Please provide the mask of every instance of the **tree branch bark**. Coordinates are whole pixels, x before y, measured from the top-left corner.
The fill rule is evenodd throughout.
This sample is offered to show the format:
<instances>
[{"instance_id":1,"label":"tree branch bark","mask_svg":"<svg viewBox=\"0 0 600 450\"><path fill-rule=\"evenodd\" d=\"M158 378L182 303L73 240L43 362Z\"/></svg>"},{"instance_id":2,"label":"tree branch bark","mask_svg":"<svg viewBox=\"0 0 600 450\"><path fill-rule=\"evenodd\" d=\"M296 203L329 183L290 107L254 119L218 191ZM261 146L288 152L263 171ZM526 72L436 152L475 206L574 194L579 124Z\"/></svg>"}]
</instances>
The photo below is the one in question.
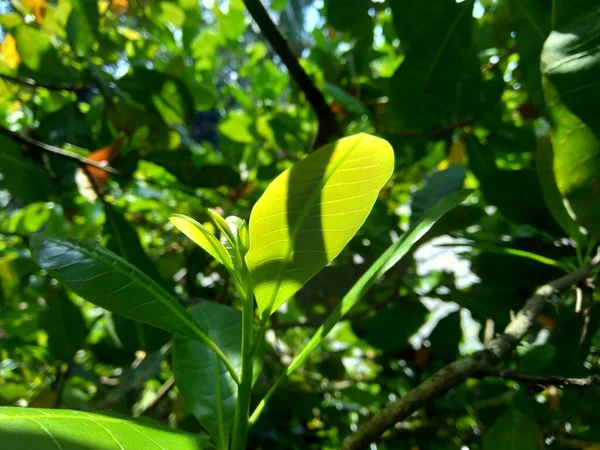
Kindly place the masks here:
<instances>
[{"instance_id":1,"label":"tree branch bark","mask_svg":"<svg viewBox=\"0 0 600 450\"><path fill-rule=\"evenodd\" d=\"M22 78L4 74L0 74L0 78L6 81L34 88L43 88L48 90L57 91L63 91L80 92L85 91L92 90L92 86L82 85L60 84L38 82L30 78Z\"/></svg>"},{"instance_id":2,"label":"tree branch bark","mask_svg":"<svg viewBox=\"0 0 600 450\"><path fill-rule=\"evenodd\" d=\"M494 377L526 383L542 385L547 386L551 385L574 388L585 388L600 385L600 375L596 375L580 378L563 377L559 376L529 374L510 370L500 369L490 365L489 367L483 368L480 374L481 377Z\"/></svg>"},{"instance_id":3,"label":"tree branch bark","mask_svg":"<svg viewBox=\"0 0 600 450\"><path fill-rule=\"evenodd\" d=\"M313 148L317 148L325 144L332 135L339 135L339 129L335 116L331 110L324 97L303 68L293 53L288 42L277 27L262 4L260 0L244 0L244 3L250 14L273 49L281 59L292 78L304 93L316 114L319 122L318 131L313 144Z\"/></svg>"},{"instance_id":4,"label":"tree branch bark","mask_svg":"<svg viewBox=\"0 0 600 450\"><path fill-rule=\"evenodd\" d=\"M92 166L112 174L121 175L119 171L105 164L95 161L89 159L80 155L66 151L58 147L46 144L26 136L20 134L2 126L0 126L0 134L4 135L28 148L29 148L50 153L69 159L73 160L81 164Z\"/></svg>"},{"instance_id":5,"label":"tree branch bark","mask_svg":"<svg viewBox=\"0 0 600 450\"><path fill-rule=\"evenodd\" d=\"M365 448L372 442L376 440L388 429L398 422L404 419L432 400L441 395L468 378L485 376L490 367L499 364L501 360L508 356L516 346L526 335L534 324L536 317L542 310L548 300L554 295L587 278L591 271L600 265L600 251L592 260L589 265L555 280L539 288L527 301L524 306L506 328L504 332L489 343L486 349L470 357L453 362L444 367L400 399L390 404L379 413L360 425L355 433L351 434L343 442L339 450L357 450Z\"/></svg>"}]
</instances>

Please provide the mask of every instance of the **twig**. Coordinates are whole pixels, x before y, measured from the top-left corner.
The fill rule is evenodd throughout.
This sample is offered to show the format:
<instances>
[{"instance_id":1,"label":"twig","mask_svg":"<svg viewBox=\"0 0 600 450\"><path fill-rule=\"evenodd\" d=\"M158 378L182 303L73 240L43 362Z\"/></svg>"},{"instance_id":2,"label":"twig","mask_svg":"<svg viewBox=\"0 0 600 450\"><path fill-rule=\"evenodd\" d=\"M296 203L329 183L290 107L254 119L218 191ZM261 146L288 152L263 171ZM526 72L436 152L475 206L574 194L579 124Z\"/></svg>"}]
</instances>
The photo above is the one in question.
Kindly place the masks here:
<instances>
[{"instance_id":1,"label":"twig","mask_svg":"<svg viewBox=\"0 0 600 450\"><path fill-rule=\"evenodd\" d=\"M141 410L137 412L136 416L142 416L148 411L152 409L157 403L174 385L175 381L173 376L166 380L157 391L154 396L151 402L148 404Z\"/></svg>"},{"instance_id":2,"label":"twig","mask_svg":"<svg viewBox=\"0 0 600 450\"><path fill-rule=\"evenodd\" d=\"M64 150L58 147L46 144L26 136L20 134L2 126L0 126L0 133L30 148L55 154L59 156L79 162L102 170L117 175L122 175L119 171L109 166L99 162L91 160L85 157Z\"/></svg>"},{"instance_id":3,"label":"twig","mask_svg":"<svg viewBox=\"0 0 600 450\"><path fill-rule=\"evenodd\" d=\"M400 399L390 404L379 413L360 425L356 432L347 437L341 445L340 450L356 450L368 447L370 443L376 440L388 429L398 422L406 418L432 400L443 394L458 384L471 377L479 377L490 366L497 365L501 360L509 355L516 346L526 335L534 324L537 315L542 311L548 300L557 293L563 291L585 279L596 268L600 265L600 251L592 260L589 265L555 280L539 288L532 297L528 299L524 306L511 321L502 334L491 341L485 350L467 358L450 363L444 367Z\"/></svg>"},{"instance_id":4,"label":"twig","mask_svg":"<svg viewBox=\"0 0 600 450\"><path fill-rule=\"evenodd\" d=\"M318 131L312 148L317 148L326 143L332 135L339 134L339 130L337 122L334 115L326 101L323 95L315 85L291 50L290 45L275 24L262 4L260 0L244 0L245 6L265 37L286 67L290 75L304 93L315 112L319 121Z\"/></svg>"},{"instance_id":5,"label":"twig","mask_svg":"<svg viewBox=\"0 0 600 450\"><path fill-rule=\"evenodd\" d=\"M410 129L402 129L393 131L389 131L388 134L397 136L428 137L435 137L458 128L461 128L471 124L474 121L471 119L462 119L453 123L445 125L432 129L428 130Z\"/></svg>"},{"instance_id":6,"label":"twig","mask_svg":"<svg viewBox=\"0 0 600 450\"><path fill-rule=\"evenodd\" d=\"M480 375L482 377L493 377L547 386L550 385L575 388L585 388L597 385L600 385L600 375L596 375L580 378L574 378L557 376L539 375L523 373L515 371L498 368L490 365L488 368L482 368Z\"/></svg>"},{"instance_id":7,"label":"twig","mask_svg":"<svg viewBox=\"0 0 600 450\"><path fill-rule=\"evenodd\" d=\"M60 84L38 82L30 78L22 78L4 74L0 74L0 78L6 81L34 88L43 88L48 90L57 91L66 91L77 92L90 91L94 88L92 86L82 85Z\"/></svg>"}]
</instances>

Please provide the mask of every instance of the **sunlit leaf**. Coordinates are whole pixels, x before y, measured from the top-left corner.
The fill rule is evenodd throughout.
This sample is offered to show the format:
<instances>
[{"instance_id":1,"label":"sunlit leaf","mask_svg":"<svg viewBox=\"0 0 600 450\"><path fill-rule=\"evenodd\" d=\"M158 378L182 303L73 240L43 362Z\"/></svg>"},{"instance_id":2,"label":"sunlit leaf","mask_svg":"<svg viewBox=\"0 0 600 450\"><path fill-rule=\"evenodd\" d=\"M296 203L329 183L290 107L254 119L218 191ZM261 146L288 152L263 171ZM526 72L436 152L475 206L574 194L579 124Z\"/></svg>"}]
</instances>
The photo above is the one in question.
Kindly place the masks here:
<instances>
[{"instance_id":1,"label":"sunlit leaf","mask_svg":"<svg viewBox=\"0 0 600 450\"><path fill-rule=\"evenodd\" d=\"M260 313L273 313L319 271L339 254L366 220L380 191L390 178L394 167L394 155L391 147L385 140L366 134L361 134L342 139L313 153L279 176L273 181L253 208L250 219L250 247L246 259L254 285L254 290Z\"/></svg>"},{"instance_id":2,"label":"sunlit leaf","mask_svg":"<svg viewBox=\"0 0 600 450\"><path fill-rule=\"evenodd\" d=\"M3 446L15 450L40 450L71 449L76 450L117 448L123 450L146 450L150 448L176 448L182 450L202 450L208 442L208 437L200 434L189 434L178 431L148 419L133 419L119 414L95 414L81 411L7 407L2 407L0 411L0 433L2 437Z\"/></svg>"},{"instance_id":3,"label":"sunlit leaf","mask_svg":"<svg viewBox=\"0 0 600 450\"><path fill-rule=\"evenodd\" d=\"M184 215L174 214L169 219L175 226L189 238L203 249L219 262L229 269L232 269L233 265L230 254L220 241L207 229L203 225L192 219Z\"/></svg>"}]
</instances>

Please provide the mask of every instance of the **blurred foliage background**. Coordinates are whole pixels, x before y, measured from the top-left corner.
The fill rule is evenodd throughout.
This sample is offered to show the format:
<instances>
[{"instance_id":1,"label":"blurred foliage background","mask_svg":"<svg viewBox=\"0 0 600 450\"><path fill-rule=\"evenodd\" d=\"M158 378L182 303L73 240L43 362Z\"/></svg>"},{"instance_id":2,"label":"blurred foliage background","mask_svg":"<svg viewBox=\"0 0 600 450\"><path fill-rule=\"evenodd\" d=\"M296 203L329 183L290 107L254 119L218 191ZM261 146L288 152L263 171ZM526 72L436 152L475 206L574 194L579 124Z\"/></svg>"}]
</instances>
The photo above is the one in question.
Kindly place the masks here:
<instances>
[{"instance_id":1,"label":"blurred foliage background","mask_svg":"<svg viewBox=\"0 0 600 450\"><path fill-rule=\"evenodd\" d=\"M206 207L244 218L270 181L312 149L319 118L240 0L2 0L0 12L0 404L90 410L107 409L161 420L189 432L200 428L174 388L168 333L109 313L74 295L40 271L30 258L27 242L36 231L94 239L133 263L189 306L201 300L237 305L237 299L226 272L170 225L166 217L177 211L207 223ZM593 237L568 235L551 207L554 175L544 156L550 147L548 108L541 88L540 53L550 31L580 17L597 17L598 3L591 0L270 0L263 2L301 64L326 99L343 135L366 131L390 140L396 155L396 172L363 228L342 254L274 315L256 395L265 394L276 375L371 262L441 197L467 186L476 194L434 226L415 251L396 266L328 337L324 346L276 393L251 433L249 448L334 448L364 419L407 392L445 364L477 350L506 324L536 287L579 265L595 246ZM487 379L464 383L390 430L374 448L417 450L462 449L600 449L600 389L581 391ZM534 374L586 376L599 371L600 315L590 286L581 300L572 292L548 307L531 336L520 345L506 367ZM81 165L82 156L100 166Z\"/></svg>"}]
</instances>

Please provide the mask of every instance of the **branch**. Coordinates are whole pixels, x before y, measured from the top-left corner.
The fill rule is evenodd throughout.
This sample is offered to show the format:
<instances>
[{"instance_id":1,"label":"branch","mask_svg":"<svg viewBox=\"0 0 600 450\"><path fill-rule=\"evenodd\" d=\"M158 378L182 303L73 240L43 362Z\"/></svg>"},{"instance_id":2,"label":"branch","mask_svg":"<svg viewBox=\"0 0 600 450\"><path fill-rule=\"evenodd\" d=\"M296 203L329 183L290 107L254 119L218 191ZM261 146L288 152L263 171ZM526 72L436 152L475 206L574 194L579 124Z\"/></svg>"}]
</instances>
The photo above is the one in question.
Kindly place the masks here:
<instances>
[{"instance_id":1,"label":"branch","mask_svg":"<svg viewBox=\"0 0 600 450\"><path fill-rule=\"evenodd\" d=\"M551 385L575 388L585 388L597 385L600 385L600 375L596 375L580 378L575 378L555 376L528 374L510 370L500 369L491 365L486 368L482 368L480 375L482 378L488 376L521 382L542 385Z\"/></svg>"},{"instance_id":2,"label":"branch","mask_svg":"<svg viewBox=\"0 0 600 450\"><path fill-rule=\"evenodd\" d=\"M0 78L8 82L19 84L34 88L42 88L53 91L65 91L78 92L89 91L93 89L93 86L82 85L60 84L38 82L30 78L22 78L16 77L9 75L4 74L0 74Z\"/></svg>"},{"instance_id":3,"label":"branch","mask_svg":"<svg viewBox=\"0 0 600 450\"><path fill-rule=\"evenodd\" d=\"M46 144L26 136L20 134L2 126L0 126L0 133L22 144L27 147L46 152L58 155L64 158L70 159L86 165L95 167L104 171L121 176L120 172L113 168L100 162L94 161L80 155L66 151L58 147Z\"/></svg>"},{"instance_id":4,"label":"branch","mask_svg":"<svg viewBox=\"0 0 600 450\"><path fill-rule=\"evenodd\" d=\"M546 303L554 295L587 278L591 271L600 265L600 251L592 260L589 265L555 280L539 288L532 297L528 299L524 306L506 328L503 334L493 339L485 350L465 359L453 362L444 367L400 399L390 404L379 413L360 425L357 431L346 438L341 445L340 450L356 450L366 448L396 423L404 419L429 402L468 378L481 376L490 366L496 365L509 354L525 336L534 324L536 316L541 312Z\"/></svg>"},{"instance_id":5,"label":"branch","mask_svg":"<svg viewBox=\"0 0 600 450\"><path fill-rule=\"evenodd\" d=\"M318 118L319 122L318 132L313 145L314 148L318 148L327 142L331 135L339 134L339 130L337 122L334 115L321 92L316 87L293 53L288 42L277 27L262 4L260 0L244 0L244 3L250 14L269 43L286 67L290 75L304 93L315 112Z\"/></svg>"}]
</instances>

